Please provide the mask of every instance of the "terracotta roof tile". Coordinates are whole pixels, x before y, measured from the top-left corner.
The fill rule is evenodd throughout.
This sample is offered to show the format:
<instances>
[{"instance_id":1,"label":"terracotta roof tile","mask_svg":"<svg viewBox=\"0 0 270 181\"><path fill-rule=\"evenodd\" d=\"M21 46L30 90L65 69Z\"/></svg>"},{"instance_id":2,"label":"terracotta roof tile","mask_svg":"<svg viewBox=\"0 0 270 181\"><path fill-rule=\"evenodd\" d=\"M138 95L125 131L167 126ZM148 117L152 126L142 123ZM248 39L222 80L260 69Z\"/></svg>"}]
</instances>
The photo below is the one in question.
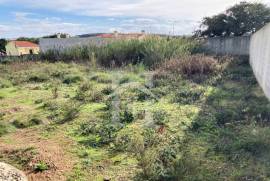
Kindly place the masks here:
<instances>
[{"instance_id":1,"label":"terracotta roof tile","mask_svg":"<svg viewBox=\"0 0 270 181\"><path fill-rule=\"evenodd\" d=\"M33 42L23 41L11 41L14 42L17 47L39 47L38 44L32 43Z\"/></svg>"}]
</instances>

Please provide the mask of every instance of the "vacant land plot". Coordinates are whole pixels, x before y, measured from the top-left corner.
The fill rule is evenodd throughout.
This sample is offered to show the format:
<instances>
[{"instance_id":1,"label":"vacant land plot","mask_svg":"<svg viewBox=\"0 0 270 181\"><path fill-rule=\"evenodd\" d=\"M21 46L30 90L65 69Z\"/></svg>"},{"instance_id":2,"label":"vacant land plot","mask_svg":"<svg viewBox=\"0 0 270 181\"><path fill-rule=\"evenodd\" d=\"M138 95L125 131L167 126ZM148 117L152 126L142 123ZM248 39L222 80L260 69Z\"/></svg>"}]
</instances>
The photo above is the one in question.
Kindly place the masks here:
<instances>
[{"instance_id":1,"label":"vacant land plot","mask_svg":"<svg viewBox=\"0 0 270 181\"><path fill-rule=\"evenodd\" d=\"M0 160L12 164L25 171L30 180L138 180L264 180L269 178L270 148L270 104L257 84L247 60L240 59L220 58L216 59L199 56L182 59L182 61L172 60L153 71L145 70L142 65L125 67L120 69L95 69L86 64L33 62L17 62L0 65Z\"/></svg>"}]
</instances>

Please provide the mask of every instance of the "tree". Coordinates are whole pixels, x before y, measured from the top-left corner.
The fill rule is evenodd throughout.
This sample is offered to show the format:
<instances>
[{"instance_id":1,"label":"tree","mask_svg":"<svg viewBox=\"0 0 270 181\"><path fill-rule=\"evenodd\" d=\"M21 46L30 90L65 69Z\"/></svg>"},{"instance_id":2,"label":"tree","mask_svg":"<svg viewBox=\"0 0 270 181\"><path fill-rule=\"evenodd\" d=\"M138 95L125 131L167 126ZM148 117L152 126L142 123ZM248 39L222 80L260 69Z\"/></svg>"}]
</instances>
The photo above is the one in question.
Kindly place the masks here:
<instances>
[{"instance_id":1,"label":"tree","mask_svg":"<svg viewBox=\"0 0 270 181\"><path fill-rule=\"evenodd\" d=\"M54 34L42 37L43 38L58 38L56 37L60 36L60 38L67 38L71 36L67 33L57 33L59 34Z\"/></svg>"},{"instance_id":2,"label":"tree","mask_svg":"<svg viewBox=\"0 0 270 181\"><path fill-rule=\"evenodd\" d=\"M20 37L15 40L20 41L27 41L38 44L39 43L39 39L37 38L32 38L24 37Z\"/></svg>"},{"instance_id":3,"label":"tree","mask_svg":"<svg viewBox=\"0 0 270 181\"><path fill-rule=\"evenodd\" d=\"M5 52L5 47L7 43L8 42L4 39L0 39L0 52L4 52L3 51Z\"/></svg>"},{"instance_id":4,"label":"tree","mask_svg":"<svg viewBox=\"0 0 270 181\"><path fill-rule=\"evenodd\" d=\"M255 3L241 2L228 9L223 13L210 17L205 17L202 22L200 29L195 32L195 35L200 36L212 37L217 36L240 36L253 33L261 28L270 21L270 8L264 4L260 3Z\"/></svg>"}]
</instances>

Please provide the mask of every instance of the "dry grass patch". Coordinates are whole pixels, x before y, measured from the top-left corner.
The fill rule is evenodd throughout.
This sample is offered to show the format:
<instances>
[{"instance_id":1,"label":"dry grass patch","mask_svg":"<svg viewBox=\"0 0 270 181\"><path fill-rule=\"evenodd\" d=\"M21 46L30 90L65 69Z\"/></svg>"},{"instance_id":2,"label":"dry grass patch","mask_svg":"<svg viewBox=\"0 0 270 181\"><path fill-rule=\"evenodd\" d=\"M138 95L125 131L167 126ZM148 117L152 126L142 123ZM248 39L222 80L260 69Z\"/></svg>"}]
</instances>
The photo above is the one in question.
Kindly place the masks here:
<instances>
[{"instance_id":1,"label":"dry grass patch","mask_svg":"<svg viewBox=\"0 0 270 181\"><path fill-rule=\"evenodd\" d=\"M218 60L210 56L207 56L199 54L200 55L195 55L185 56L181 58L168 60L163 64L162 64L158 70L158 72L165 72L187 76L198 75L207 75L215 73L219 70Z\"/></svg>"}]
</instances>

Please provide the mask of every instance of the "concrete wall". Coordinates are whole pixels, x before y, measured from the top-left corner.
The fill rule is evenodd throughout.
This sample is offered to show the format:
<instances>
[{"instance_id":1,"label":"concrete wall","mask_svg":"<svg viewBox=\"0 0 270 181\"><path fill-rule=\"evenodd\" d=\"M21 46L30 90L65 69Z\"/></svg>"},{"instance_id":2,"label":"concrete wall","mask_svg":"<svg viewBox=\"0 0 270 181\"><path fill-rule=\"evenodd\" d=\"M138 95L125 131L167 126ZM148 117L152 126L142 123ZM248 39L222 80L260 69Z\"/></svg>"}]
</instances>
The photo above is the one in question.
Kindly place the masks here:
<instances>
[{"instance_id":1,"label":"concrete wall","mask_svg":"<svg viewBox=\"0 0 270 181\"><path fill-rule=\"evenodd\" d=\"M31 54L32 51L32 54L39 54L40 50L40 48L38 47L17 47L18 50L20 55L27 55Z\"/></svg>"},{"instance_id":2,"label":"concrete wall","mask_svg":"<svg viewBox=\"0 0 270 181\"><path fill-rule=\"evenodd\" d=\"M204 45L207 50L211 53L222 55L249 55L250 37L251 36L244 36L240 37L221 37L209 38L205 40L205 44Z\"/></svg>"},{"instance_id":3,"label":"concrete wall","mask_svg":"<svg viewBox=\"0 0 270 181\"><path fill-rule=\"evenodd\" d=\"M7 55L10 56L20 56L20 54L14 43L15 42L8 42L6 46L5 45Z\"/></svg>"},{"instance_id":4,"label":"concrete wall","mask_svg":"<svg viewBox=\"0 0 270 181\"><path fill-rule=\"evenodd\" d=\"M95 45L102 45L107 43L112 40L108 39L94 37L90 37L88 38L64 38L60 39L56 38L44 38L40 39L39 44L40 48L42 52L45 52L51 49L56 49L60 50L64 49L78 46Z\"/></svg>"},{"instance_id":5,"label":"concrete wall","mask_svg":"<svg viewBox=\"0 0 270 181\"><path fill-rule=\"evenodd\" d=\"M260 85L263 89L266 96L270 99L270 48L270 24L268 24L260 30L254 34L251 38L250 49L250 63L253 69L255 75Z\"/></svg>"}]
</instances>

